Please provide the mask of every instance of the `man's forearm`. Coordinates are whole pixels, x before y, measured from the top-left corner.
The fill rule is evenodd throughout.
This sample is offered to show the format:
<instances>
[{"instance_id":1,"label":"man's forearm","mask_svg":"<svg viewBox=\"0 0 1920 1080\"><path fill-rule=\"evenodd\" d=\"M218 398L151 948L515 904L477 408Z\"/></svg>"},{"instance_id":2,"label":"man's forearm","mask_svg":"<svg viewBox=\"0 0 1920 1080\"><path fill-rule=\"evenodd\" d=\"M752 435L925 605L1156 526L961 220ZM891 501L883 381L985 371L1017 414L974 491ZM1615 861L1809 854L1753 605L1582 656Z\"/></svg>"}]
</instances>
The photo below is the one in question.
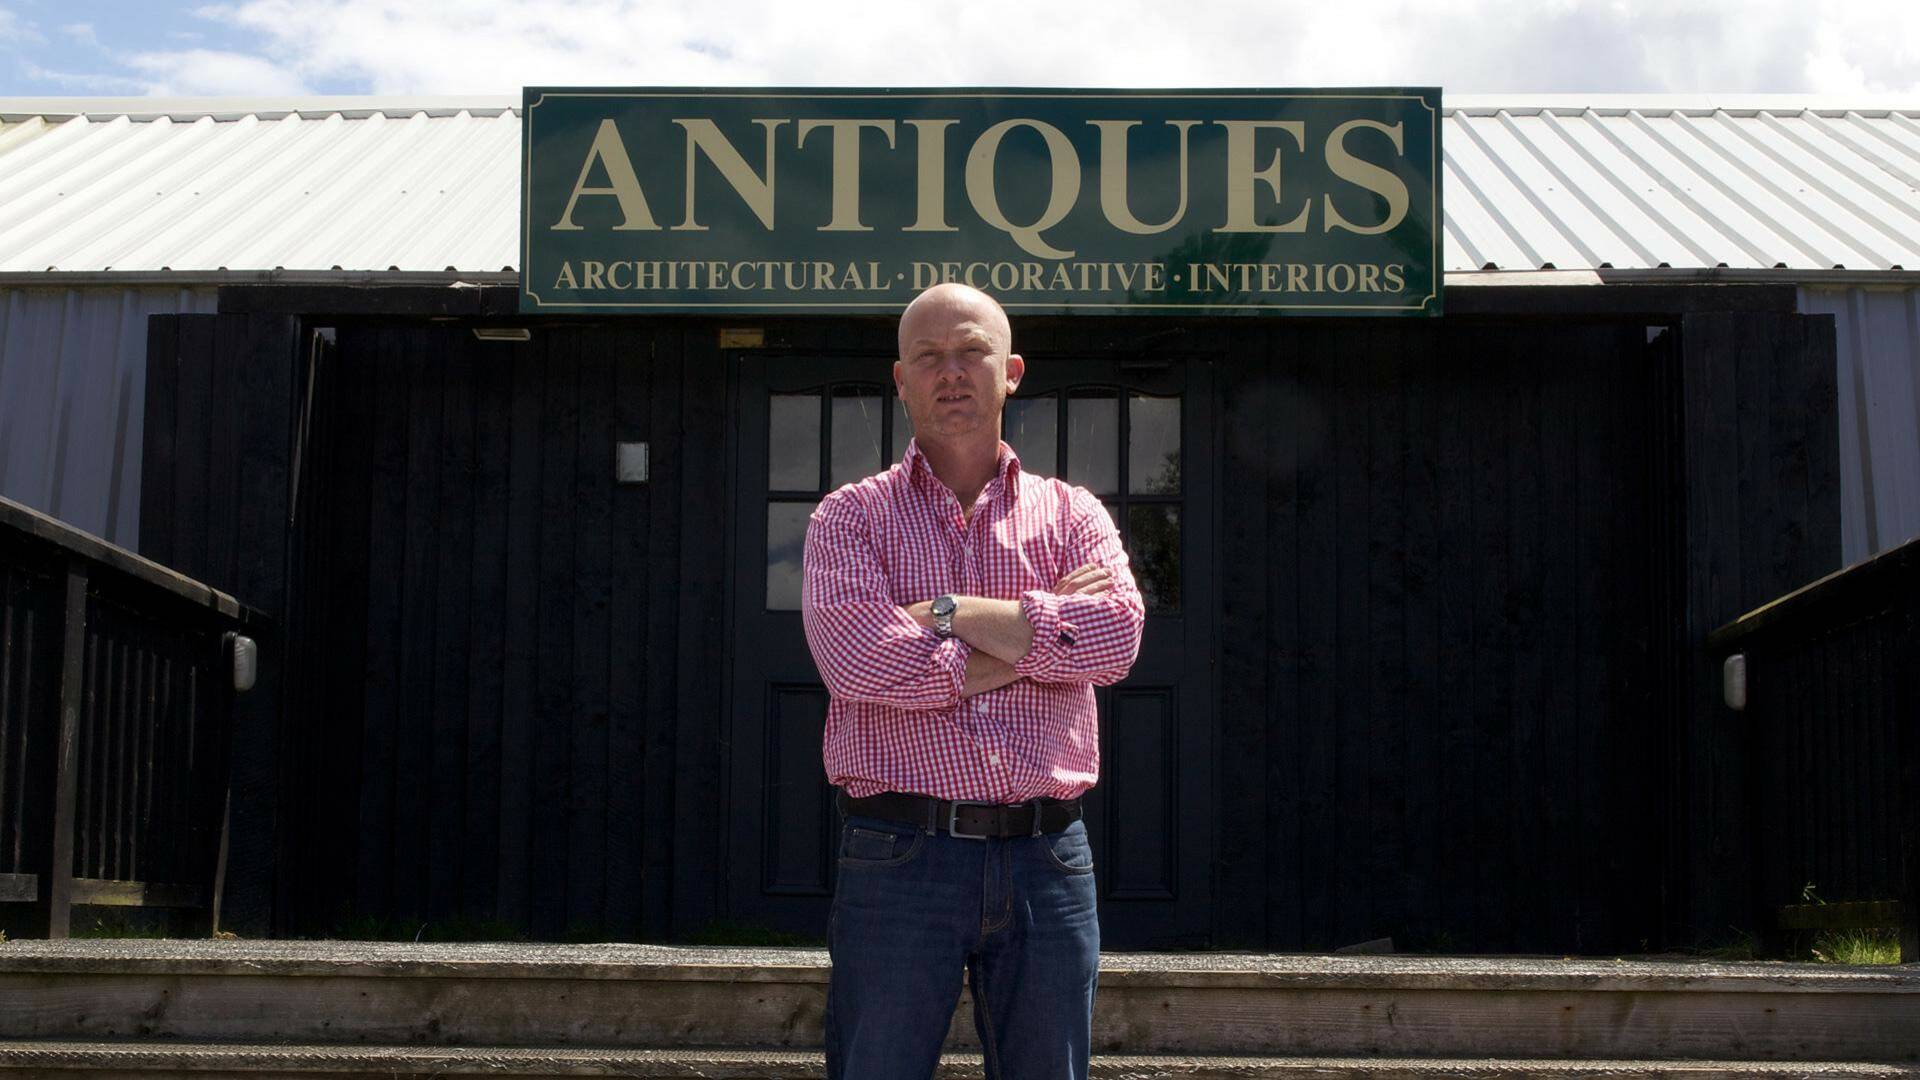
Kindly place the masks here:
<instances>
[{"instance_id":1,"label":"man's forearm","mask_svg":"<svg viewBox=\"0 0 1920 1080\"><path fill-rule=\"evenodd\" d=\"M969 697L1003 687L1017 681L1018 677L1014 672L1013 665L987 653L975 650L969 654L965 667L965 679L961 693L962 698Z\"/></svg>"},{"instance_id":2,"label":"man's forearm","mask_svg":"<svg viewBox=\"0 0 1920 1080\"><path fill-rule=\"evenodd\" d=\"M1017 663L1030 650L1033 632L1022 611L1019 601L966 596L956 597L957 605L952 624L953 633L978 651L987 653L1010 664Z\"/></svg>"}]
</instances>

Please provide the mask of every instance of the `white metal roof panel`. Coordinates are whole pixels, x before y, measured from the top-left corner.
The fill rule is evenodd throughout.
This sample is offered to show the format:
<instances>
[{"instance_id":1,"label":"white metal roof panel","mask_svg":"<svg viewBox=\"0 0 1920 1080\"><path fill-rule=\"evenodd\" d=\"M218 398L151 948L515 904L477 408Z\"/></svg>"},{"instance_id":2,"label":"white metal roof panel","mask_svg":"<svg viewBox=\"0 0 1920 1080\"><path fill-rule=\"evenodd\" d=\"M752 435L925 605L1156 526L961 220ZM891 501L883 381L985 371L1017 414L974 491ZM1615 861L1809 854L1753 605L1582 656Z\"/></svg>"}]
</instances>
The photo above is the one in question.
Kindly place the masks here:
<instances>
[{"instance_id":1,"label":"white metal roof panel","mask_svg":"<svg viewBox=\"0 0 1920 1080\"><path fill-rule=\"evenodd\" d=\"M446 271L492 274L516 264L520 122L512 98L139 99L0 99L0 272ZM1444 112L1445 266L1448 271L1698 269L1920 271L1920 103L1736 96L1644 97L1542 95L1526 97L1449 97Z\"/></svg>"}]
</instances>

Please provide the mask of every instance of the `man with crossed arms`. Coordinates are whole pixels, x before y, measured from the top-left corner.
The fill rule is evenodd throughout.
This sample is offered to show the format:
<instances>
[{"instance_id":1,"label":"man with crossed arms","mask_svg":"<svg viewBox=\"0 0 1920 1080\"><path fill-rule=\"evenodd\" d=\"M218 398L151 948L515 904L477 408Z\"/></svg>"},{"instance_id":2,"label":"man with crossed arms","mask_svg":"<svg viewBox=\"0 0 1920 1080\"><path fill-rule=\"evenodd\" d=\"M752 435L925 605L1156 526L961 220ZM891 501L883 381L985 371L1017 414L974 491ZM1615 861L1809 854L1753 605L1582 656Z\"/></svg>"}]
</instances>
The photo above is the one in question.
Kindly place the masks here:
<instances>
[{"instance_id":1,"label":"man with crossed arms","mask_svg":"<svg viewBox=\"0 0 1920 1080\"><path fill-rule=\"evenodd\" d=\"M803 615L808 642L830 696L822 758L842 815L837 884L828 927L832 971L825 1020L826 1064L831 1080L922 1080L934 1074L966 971L989 1080L1081 1080L1087 1075L1099 942L1092 858L1078 798L1098 777L1098 729L1093 687L1123 679L1138 652L1145 611L1113 521L1086 489L1026 473L1001 437L1004 403L1025 374L1003 309L985 293L945 283L918 295L901 317L894 381L916 433L899 464L827 495L812 516L804 553Z\"/></svg>"}]
</instances>

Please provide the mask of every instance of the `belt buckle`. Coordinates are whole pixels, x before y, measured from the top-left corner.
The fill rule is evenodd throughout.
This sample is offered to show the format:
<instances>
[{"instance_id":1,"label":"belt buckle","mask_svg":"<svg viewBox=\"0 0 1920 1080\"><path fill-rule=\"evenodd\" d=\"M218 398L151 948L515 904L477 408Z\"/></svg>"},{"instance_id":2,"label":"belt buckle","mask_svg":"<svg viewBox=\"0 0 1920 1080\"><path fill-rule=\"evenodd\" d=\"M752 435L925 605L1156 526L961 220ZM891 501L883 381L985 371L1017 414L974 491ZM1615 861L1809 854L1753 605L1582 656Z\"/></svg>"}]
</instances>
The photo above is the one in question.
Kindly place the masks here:
<instances>
[{"instance_id":1,"label":"belt buckle","mask_svg":"<svg viewBox=\"0 0 1920 1080\"><path fill-rule=\"evenodd\" d=\"M958 838L974 839L983 841L988 838L987 834L969 834L958 831L957 826L957 819L960 807L967 805L972 805L986 807L992 807L1000 804L983 801L963 800L955 800L950 803L950 811L947 831L949 835Z\"/></svg>"}]
</instances>

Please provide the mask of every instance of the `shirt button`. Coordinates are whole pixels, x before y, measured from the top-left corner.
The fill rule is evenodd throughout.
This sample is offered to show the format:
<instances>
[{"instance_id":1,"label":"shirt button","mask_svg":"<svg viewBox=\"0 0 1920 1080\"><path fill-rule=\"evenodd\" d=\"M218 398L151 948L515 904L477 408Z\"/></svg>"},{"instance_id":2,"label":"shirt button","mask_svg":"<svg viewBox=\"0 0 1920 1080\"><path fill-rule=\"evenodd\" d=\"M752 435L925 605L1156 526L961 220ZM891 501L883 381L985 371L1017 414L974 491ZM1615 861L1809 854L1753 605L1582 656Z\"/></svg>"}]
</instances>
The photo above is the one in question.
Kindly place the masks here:
<instances>
[{"instance_id":1,"label":"shirt button","mask_svg":"<svg viewBox=\"0 0 1920 1080\"><path fill-rule=\"evenodd\" d=\"M992 764L998 765L1000 762L1000 756L996 753L991 753L988 758Z\"/></svg>"},{"instance_id":2,"label":"shirt button","mask_svg":"<svg viewBox=\"0 0 1920 1080\"><path fill-rule=\"evenodd\" d=\"M983 716L988 712L987 707L985 702L976 700L973 706L976 713Z\"/></svg>"}]
</instances>

